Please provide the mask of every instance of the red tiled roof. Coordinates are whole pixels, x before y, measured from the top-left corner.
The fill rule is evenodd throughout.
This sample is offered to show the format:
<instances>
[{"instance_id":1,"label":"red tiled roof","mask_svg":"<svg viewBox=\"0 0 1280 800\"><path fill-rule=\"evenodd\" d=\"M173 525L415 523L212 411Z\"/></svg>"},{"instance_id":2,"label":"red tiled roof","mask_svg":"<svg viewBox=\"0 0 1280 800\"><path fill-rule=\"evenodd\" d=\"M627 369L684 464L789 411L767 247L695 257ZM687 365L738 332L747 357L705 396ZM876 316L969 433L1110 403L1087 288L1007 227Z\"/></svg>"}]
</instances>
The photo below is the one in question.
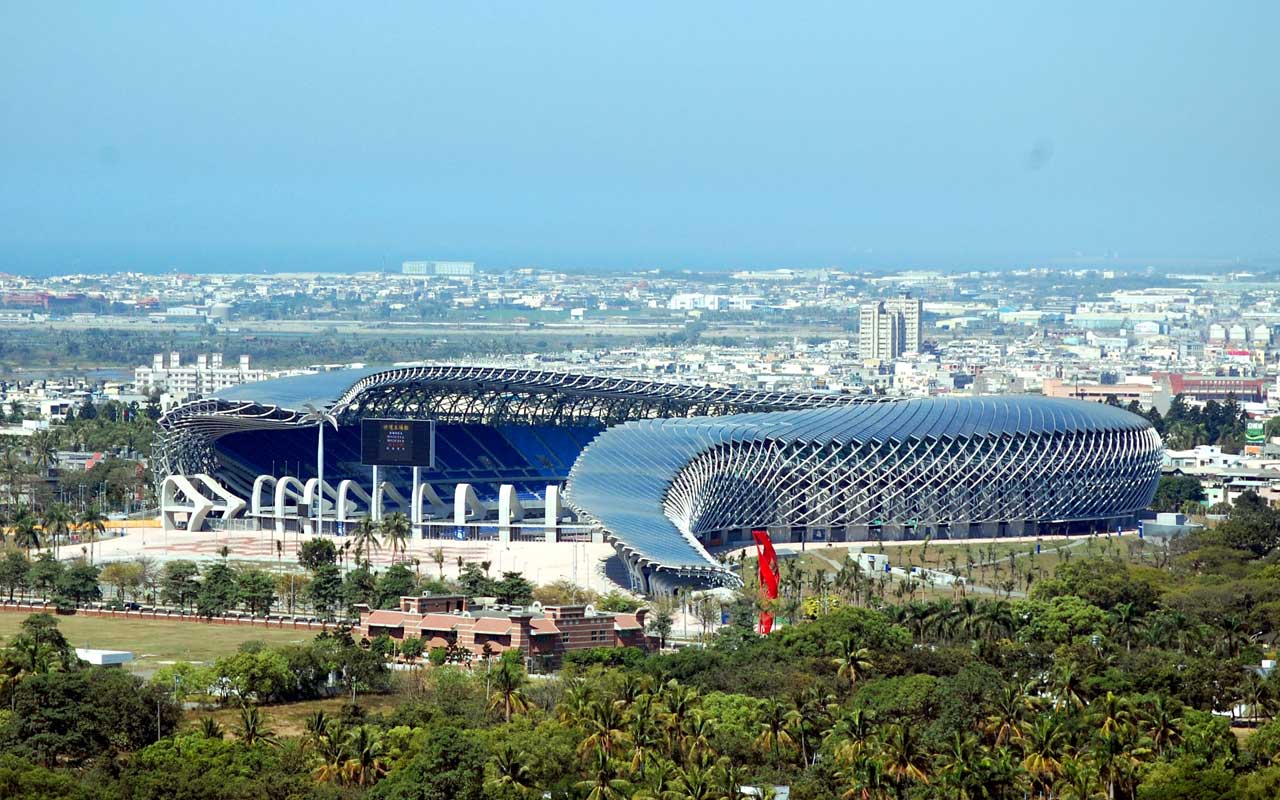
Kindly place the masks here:
<instances>
[{"instance_id":1,"label":"red tiled roof","mask_svg":"<svg viewBox=\"0 0 1280 800\"><path fill-rule=\"evenodd\" d=\"M371 625L387 627L403 627L410 618L416 618L416 616L393 610L377 610L368 615L364 622L365 625Z\"/></svg>"},{"instance_id":2,"label":"red tiled roof","mask_svg":"<svg viewBox=\"0 0 1280 800\"><path fill-rule=\"evenodd\" d=\"M499 618L481 618L476 620L472 628L474 633L493 634L505 634L509 632L511 625L509 619Z\"/></svg>"},{"instance_id":3,"label":"red tiled roof","mask_svg":"<svg viewBox=\"0 0 1280 800\"><path fill-rule=\"evenodd\" d=\"M532 630L530 635L539 635L560 634L561 631L553 619L533 619L530 623Z\"/></svg>"},{"instance_id":4,"label":"red tiled roof","mask_svg":"<svg viewBox=\"0 0 1280 800\"><path fill-rule=\"evenodd\" d=\"M455 629L459 623L460 617L444 614L428 614L423 616L418 624L419 630L443 631L451 631Z\"/></svg>"},{"instance_id":5,"label":"red tiled roof","mask_svg":"<svg viewBox=\"0 0 1280 800\"><path fill-rule=\"evenodd\" d=\"M619 613L615 615L615 629L620 630L639 630L643 628L637 619L636 614Z\"/></svg>"}]
</instances>

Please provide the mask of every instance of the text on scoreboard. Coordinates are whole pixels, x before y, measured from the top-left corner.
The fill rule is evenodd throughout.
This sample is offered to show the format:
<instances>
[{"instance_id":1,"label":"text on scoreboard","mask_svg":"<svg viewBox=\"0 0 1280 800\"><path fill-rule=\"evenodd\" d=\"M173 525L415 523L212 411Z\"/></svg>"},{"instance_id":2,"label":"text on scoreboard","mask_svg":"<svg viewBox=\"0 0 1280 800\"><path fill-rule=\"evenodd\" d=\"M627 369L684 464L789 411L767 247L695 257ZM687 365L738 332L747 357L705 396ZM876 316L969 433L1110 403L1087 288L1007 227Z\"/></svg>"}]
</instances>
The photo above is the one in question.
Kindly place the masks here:
<instances>
[{"instance_id":1,"label":"text on scoreboard","mask_svg":"<svg viewBox=\"0 0 1280 800\"><path fill-rule=\"evenodd\" d=\"M417 466L430 468L434 467L435 449L435 422L430 420L380 419L363 419L361 425L361 461L363 465L390 466Z\"/></svg>"}]
</instances>

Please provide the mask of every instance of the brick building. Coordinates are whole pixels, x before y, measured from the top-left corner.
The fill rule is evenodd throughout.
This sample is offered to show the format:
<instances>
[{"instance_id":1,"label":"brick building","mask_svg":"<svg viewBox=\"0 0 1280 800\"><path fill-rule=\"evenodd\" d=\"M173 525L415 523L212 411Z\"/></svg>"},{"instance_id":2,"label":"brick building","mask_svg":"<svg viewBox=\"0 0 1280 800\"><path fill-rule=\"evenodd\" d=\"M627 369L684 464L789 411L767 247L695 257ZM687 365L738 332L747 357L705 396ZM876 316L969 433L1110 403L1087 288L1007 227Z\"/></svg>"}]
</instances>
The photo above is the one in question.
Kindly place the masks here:
<instances>
[{"instance_id":1,"label":"brick building","mask_svg":"<svg viewBox=\"0 0 1280 800\"><path fill-rule=\"evenodd\" d=\"M415 636L421 637L427 649L453 645L480 656L487 644L491 653L498 654L513 649L522 650L526 656L558 660L565 652L602 647L637 647L648 650L656 649L657 639L645 633L647 609L642 608L633 613L600 612L588 605L542 606L536 602L529 607L509 606L469 607L466 597L459 595L438 595L420 597L402 596L399 609L362 611L358 632L362 637L373 638L384 634L398 641Z\"/></svg>"},{"instance_id":2,"label":"brick building","mask_svg":"<svg viewBox=\"0 0 1280 800\"><path fill-rule=\"evenodd\" d=\"M1246 377L1201 375L1161 372L1155 372L1152 376L1158 385L1165 387L1171 396L1184 395L1187 399L1202 402L1210 400L1222 401L1233 395L1239 402L1263 402L1266 398L1266 379Z\"/></svg>"}]
</instances>

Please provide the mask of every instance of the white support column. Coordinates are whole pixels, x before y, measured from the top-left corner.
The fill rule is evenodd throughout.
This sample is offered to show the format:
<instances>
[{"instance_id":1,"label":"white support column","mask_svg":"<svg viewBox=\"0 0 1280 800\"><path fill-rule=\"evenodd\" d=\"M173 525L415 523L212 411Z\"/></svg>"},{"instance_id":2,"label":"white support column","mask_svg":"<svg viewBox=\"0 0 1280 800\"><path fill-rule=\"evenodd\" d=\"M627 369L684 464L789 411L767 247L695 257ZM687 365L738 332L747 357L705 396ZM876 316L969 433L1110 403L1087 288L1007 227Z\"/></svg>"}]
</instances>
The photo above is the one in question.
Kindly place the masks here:
<instances>
[{"instance_id":1,"label":"white support column","mask_svg":"<svg viewBox=\"0 0 1280 800\"><path fill-rule=\"evenodd\" d=\"M371 499L369 511L372 521L377 522L381 520L382 516L382 490L380 484L380 473L378 465L372 465L372 486Z\"/></svg>"},{"instance_id":2,"label":"white support column","mask_svg":"<svg viewBox=\"0 0 1280 800\"><path fill-rule=\"evenodd\" d=\"M467 522L468 510L467 494L471 489L469 484L460 483L455 486L454 503L454 524L459 526L463 525Z\"/></svg>"},{"instance_id":3,"label":"white support column","mask_svg":"<svg viewBox=\"0 0 1280 800\"><path fill-rule=\"evenodd\" d=\"M502 484L499 489L498 518L498 525L499 543L504 544L509 543L511 538L511 523L523 520L524 513L523 508L518 499L514 485L508 484Z\"/></svg>"},{"instance_id":4,"label":"white support column","mask_svg":"<svg viewBox=\"0 0 1280 800\"><path fill-rule=\"evenodd\" d=\"M558 538L558 530L560 511L559 485L548 485L545 490L544 523L545 542L554 544Z\"/></svg>"},{"instance_id":5,"label":"white support column","mask_svg":"<svg viewBox=\"0 0 1280 800\"><path fill-rule=\"evenodd\" d=\"M421 484L421 468L415 465L412 469L412 485L410 498L411 508L411 522L414 529L414 536L418 535L421 521L420 486Z\"/></svg>"}]
</instances>

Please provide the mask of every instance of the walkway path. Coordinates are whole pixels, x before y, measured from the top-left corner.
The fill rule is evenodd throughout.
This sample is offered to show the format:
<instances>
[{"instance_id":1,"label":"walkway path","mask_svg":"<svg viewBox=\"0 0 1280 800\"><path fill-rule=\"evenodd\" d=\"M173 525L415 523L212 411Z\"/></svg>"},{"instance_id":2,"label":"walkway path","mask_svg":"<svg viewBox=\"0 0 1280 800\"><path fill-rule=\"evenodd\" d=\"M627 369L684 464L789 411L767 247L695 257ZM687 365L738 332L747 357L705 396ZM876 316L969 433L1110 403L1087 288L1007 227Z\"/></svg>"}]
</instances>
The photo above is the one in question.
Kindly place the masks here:
<instances>
[{"instance_id":1,"label":"walkway path","mask_svg":"<svg viewBox=\"0 0 1280 800\"><path fill-rule=\"evenodd\" d=\"M584 587L608 591L614 584L605 577L604 563L615 551L611 545L585 542L512 542L506 545L490 540L462 541L418 539L410 542L407 550L398 553L395 559L426 575L434 576L440 573L433 556L437 549L444 554L443 576L453 578L459 575L458 558L462 558L463 564L489 562L491 575L499 575L505 571L518 571L538 586L561 580L574 580ZM296 553L301 544L313 536L288 533L277 552L275 532L218 531L200 532L165 532L156 528L132 528L123 536L99 540L93 546L93 556L96 563L133 559L144 556L161 562L180 559L206 562L220 560L223 546L229 549L228 560L297 568ZM371 555L374 568L384 568L393 562L389 547L384 546ZM59 546L55 552L59 559L79 558L82 554L81 544ZM350 537L326 537L341 549Z\"/></svg>"}]
</instances>

